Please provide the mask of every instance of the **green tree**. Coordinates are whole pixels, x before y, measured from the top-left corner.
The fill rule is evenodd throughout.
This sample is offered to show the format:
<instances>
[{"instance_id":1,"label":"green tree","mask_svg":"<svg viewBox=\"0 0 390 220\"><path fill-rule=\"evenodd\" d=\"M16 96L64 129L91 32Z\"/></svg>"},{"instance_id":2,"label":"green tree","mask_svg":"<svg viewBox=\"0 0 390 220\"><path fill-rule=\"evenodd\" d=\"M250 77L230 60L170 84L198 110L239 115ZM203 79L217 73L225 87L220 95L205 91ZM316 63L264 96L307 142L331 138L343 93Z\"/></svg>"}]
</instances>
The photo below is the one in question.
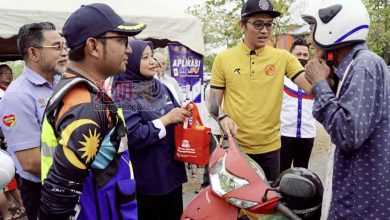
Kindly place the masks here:
<instances>
[{"instance_id":1,"label":"green tree","mask_svg":"<svg viewBox=\"0 0 390 220\"><path fill-rule=\"evenodd\" d=\"M292 0L272 0L273 6L274 6L274 10L278 11L283 15L280 17L276 18L274 22L273 33L270 39L273 43L274 47L276 47L277 43L278 42L280 37L292 30L292 29L296 27L292 25L291 26L290 21L291 18L288 12L288 8L289 8L292 2Z\"/></svg>"},{"instance_id":2,"label":"green tree","mask_svg":"<svg viewBox=\"0 0 390 220\"><path fill-rule=\"evenodd\" d=\"M216 57L216 54L214 53L213 53L206 55L204 58L204 66L205 72L211 72L212 65L215 57Z\"/></svg>"},{"instance_id":3,"label":"green tree","mask_svg":"<svg viewBox=\"0 0 390 220\"><path fill-rule=\"evenodd\" d=\"M203 33L206 51L221 47L230 47L236 44L241 37L238 25L239 15L239 11L244 0L206 0L203 5L196 5L187 9L187 12L197 17L202 21L203 25Z\"/></svg>"},{"instance_id":4,"label":"green tree","mask_svg":"<svg viewBox=\"0 0 390 220\"><path fill-rule=\"evenodd\" d=\"M241 37L239 26L240 13L244 0L206 0L204 5L196 5L186 10L188 12L197 17L202 21L203 25L204 41L206 46L206 50L216 48L222 46L230 47L236 44ZM276 38L281 35L287 33L292 27L288 24L290 16L287 11L293 0L272 0L274 8L274 10L281 12L283 16L275 19L275 26L273 30L273 34ZM275 41L274 45L276 45L276 41Z\"/></svg>"},{"instance_id":5,"label":"green tree","mask_svg":"<svg viewBox=\"0 0 390 220\"><path fill-rule=\"evenodd\" d=\"M390 4L389 0L364 0L364 2L369 11L371 22L369 35L367 41L368 47L379 55L384 58L385 61L389 66L390 62Z\"/></svg>"},{"instance_id":6,"label":"green tree","mask_svg":"<svg viewBox=\"0 0 390 220\"><path fill-rule=\"evenodd\" d=\"M239 27L239 23L241 10L244 0L206 0L203 5L196 5L187 9L187 12L199 18L203 24L203 33L206 50L206 54L213 49L222 47L227 48L234 46L238 43L242 36ZM283 34L287 33L292 27L288 25L289 17L287 10L293 0L272 0L274 6L274 10L280 11L284 16L275 19L275 26L273 29L273 36L270 38L275 46L279 37ZM210 63L211 65L215 55L208 57L207 64L205 60L205 69L207 70L211 69Z\"/></svg>"}]
</instances>

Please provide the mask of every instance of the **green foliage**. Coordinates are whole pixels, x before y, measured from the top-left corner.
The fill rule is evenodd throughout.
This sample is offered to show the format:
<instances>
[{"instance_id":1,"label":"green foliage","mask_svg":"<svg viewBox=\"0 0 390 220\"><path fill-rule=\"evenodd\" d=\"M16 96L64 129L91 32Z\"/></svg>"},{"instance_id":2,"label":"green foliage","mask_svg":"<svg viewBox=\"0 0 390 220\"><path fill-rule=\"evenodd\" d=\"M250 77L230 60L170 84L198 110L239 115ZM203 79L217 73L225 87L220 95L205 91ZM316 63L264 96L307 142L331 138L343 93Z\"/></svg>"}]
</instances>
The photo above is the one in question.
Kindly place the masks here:
<instances>
[{"instance_id":1,"label":"green foliage","mask_svg":"<svg viewBox=\"0 0 390 220\"><path fill-rule=\"evenodd\" d=\"M390 4L389 0L364 0L364 2L369 11L371 22L370 30L369 35L367 41L369 48L379 55L384 58L385 61L389 66L390 62Z\"/></svg>"},{"instance_id":2,"label":"green foliage","mask_svg":"<svg viewBox=\"0 0 390 220\"><path fill-rule=\"evenodd\" d=\"M204 41L206 46L206 50L216 48L223 46L230 47L238 43L242 36L239 29L239 23L241 10L244 0L206 0L204 5L196 5L186 10L188 12L197 17L202 21L203 25ZM289 16L287 11L293 0L272 0L274 8L273 9L282 13L282 17L275 19L275 26L273 30L273 34L276 38L294 28L288 25Z\"/></svg>"},{"instance_id":3,"label":"green foliage","mask_svg":"<svg viewBox=\"0 0 390 220\"><path fill-rule=\"evenodd\" d=\"M289 22L290 16L287 11L291 4L293 0L271 0L273 4L274 8L274 10L278 11L281 13L281 17L275 18L274 20L273 35L274 37L270 36L272 37L270 38L273 43L274 47L276 47L276 45L279 39L283 34L287 33L294 28L293 26L289 25Z\"/></svg>"},{"instance_id":4,"label":"green foliage","mask_svg":"<svg viewBox=\"0 0 390 220\"><path fill-rule=\"evenodd\" d=\"M199 18L203 24L203 35L206 48L206 52L216 48L222 48L220 47L228 48L234 46L240 41L242 34L240 33L239 24L241 10L244 0L206 0L203 5L196 5L189 8L187 12ZM283 16L275 19L275 26L273 29L273 33L274 37L272 37L275 46L279 36L287 32L293 28L291 25L287 25L289 18L287 11L292 1L293 0L272 0L274 6L274 10L280 11ZM205 59L205 68L207 72L211 67L212 62L206 61L207 56ZM216 55L210 55L209 60L213 60Z\"/></svg>"},{"instance_id":5,"label":"green foliage","mask_svg":"<svg viewBox=\"0 0 390 220\"><path fill-rule=\"evenodd\" d=\"M212 65L216 56L216 55L217 54L214 53L210 54L204 57L204 66L205 72L211 72Z\"/></svg>"},{"instance_id":6,"label":"green foliage","mask_svg":"<svg viewBox=\"0 0 390 220\"><path fill-rule=\"evenodd\" d=\"M214 48L223 47L221 46L229 47L237 43L241 36L239 29L238 23L239 19L239 10L241 9L242 1L240 0L206 0L204 5L196 5L186 10L201 20L203 24L203 28L204 40L206 47L206 52Z\"/></svg>"}]
</instances>

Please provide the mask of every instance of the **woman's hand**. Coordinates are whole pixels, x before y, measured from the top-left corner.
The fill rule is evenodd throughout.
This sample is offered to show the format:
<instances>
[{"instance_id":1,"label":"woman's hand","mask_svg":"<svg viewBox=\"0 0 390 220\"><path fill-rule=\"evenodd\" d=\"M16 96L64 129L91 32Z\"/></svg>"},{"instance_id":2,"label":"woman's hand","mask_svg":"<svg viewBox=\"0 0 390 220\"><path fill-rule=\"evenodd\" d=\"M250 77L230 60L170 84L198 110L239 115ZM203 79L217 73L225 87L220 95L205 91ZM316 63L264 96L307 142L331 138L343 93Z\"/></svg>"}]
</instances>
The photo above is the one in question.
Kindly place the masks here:
<instances>
[{"instance_id":1,"label":"woman's hand","mask_svg":"<svg viewBox=\"0 0 390 220\"><path fill-rule=\"evenodd\" d=\"M166 114L160 118L160 119L164 125L165 126L175 123L183 122L186 117L190 117L191 116L190 111L187 110L183 108L179 108L178 107L174 108Z\"/></svg>"}]
</instances>

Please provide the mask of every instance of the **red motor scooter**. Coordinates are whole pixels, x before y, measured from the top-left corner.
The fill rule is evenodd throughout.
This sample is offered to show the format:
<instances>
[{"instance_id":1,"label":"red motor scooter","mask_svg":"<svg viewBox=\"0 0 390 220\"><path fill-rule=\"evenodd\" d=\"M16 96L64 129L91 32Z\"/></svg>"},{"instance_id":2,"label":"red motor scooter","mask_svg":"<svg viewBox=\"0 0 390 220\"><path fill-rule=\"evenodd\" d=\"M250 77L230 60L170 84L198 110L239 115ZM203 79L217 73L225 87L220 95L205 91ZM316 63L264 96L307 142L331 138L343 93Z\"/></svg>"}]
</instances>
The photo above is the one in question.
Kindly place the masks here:
<instances>
[{"instance_id":1,"label":"red motor scooter","mask_svg":"<svg viewBox=\"0 0 390 220\"><path fill-rule=\"evenodd\" d=\"M299 198L308 198L313 197L316 193L316 186L309 180L293 174L287 174L282 176L279 180L278 187L271 187L266 179L264 172L257 163L244 153L239 150L238 144L233 137L228 137L224 133L222 143L219 143L210 158L209 169L210 186L203 189L199 193L188 205L183 212L181 219L184 220L190 219L197 220L205 219L220 220L234 220L238 219L238 213L241 208L252 213L261 214L267 214L278 213L290 219L302 219L280 202L281 194L287 195ZM214 116L218 115L218 111L214 111Z\"/></svg>"}]
</instances>

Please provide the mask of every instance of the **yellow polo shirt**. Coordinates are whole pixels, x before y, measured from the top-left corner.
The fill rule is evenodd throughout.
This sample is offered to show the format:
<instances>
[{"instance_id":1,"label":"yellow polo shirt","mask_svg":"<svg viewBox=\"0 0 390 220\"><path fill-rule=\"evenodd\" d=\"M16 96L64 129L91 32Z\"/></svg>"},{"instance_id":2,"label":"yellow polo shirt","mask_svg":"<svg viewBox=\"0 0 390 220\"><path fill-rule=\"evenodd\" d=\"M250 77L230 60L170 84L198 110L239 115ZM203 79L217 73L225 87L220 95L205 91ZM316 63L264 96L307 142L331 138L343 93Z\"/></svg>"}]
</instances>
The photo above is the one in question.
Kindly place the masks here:
<instances>
[{"instance_id":1,"label":"yellow polo shirt","mask_svg":"<svg viewBox=\"0 0 390 220\"><path fill-rule=\"evenodd\" d=\"M213 62L211 81L211 87L224 89L224 94L223 109L226 114L237 123L238 127L237 139L243 152L251 154L260 154L270 152L279 149L281 145L279 132L280 126L280 115L282 103L284 75L293 79L305 70L303 69L297 58L292 55L288 51L267 46L251 52L249 48L242 42L240 44L232 48L226 50L218 54Z\"/></svg>"}]
</instances>

